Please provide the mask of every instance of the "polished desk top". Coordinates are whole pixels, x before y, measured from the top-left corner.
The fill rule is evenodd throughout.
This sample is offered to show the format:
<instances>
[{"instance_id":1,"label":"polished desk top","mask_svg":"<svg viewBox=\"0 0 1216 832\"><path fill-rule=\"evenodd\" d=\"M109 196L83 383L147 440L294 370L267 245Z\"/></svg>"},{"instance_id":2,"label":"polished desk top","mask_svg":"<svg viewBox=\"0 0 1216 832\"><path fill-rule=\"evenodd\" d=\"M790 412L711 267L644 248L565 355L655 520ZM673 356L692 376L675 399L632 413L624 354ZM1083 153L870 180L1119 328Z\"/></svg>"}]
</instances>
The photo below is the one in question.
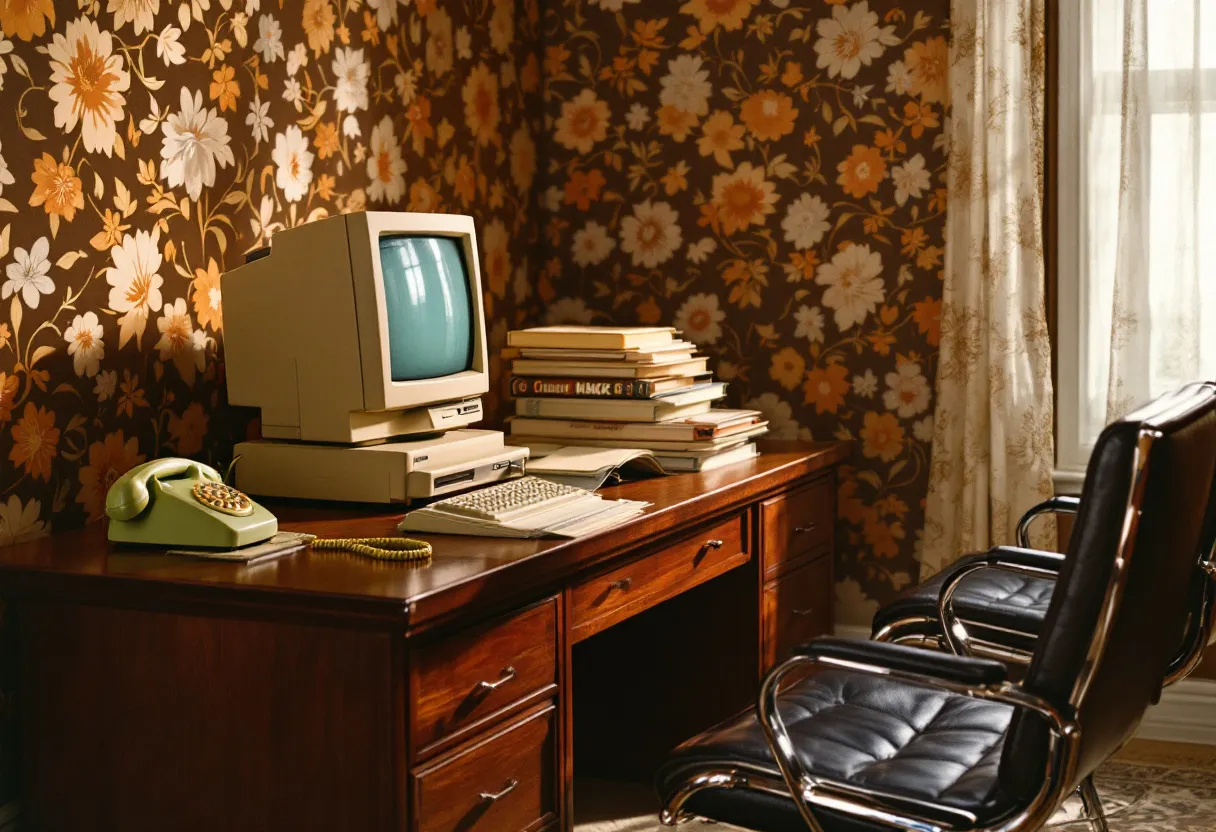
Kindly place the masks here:
<instances>
[{"instance_id":1,"label":"polished desk top","mask_svg":"<svg viewBox=\"0 0 1216 832\"><path fill-rule=\"evenodd\" d=\"M603 489L603 496L651 502L643 514L615 528L575 540L548 539L524 540L446 535L420 535L433 544L434 556L430 564L383 562L343 553L306 550L251 566L179 557L119 547L106 541L102 523L0 549L0 582L12 588L87 596L104 591L108 600L125 595L132 600L249 602L257 592L256 602L378 618L391 618L412 624L451 617L469 603L491 604L560 579L636 546L639 542L684 529L689 520L727 510L843 460L849 452L846 443L762 442L760 457L713 471L649 479ZM321 504L266 503L279 518L281 529L305 531L324 537L366 537L395 535L402 507L343 507Z\"/></svg>"}]
</instances>

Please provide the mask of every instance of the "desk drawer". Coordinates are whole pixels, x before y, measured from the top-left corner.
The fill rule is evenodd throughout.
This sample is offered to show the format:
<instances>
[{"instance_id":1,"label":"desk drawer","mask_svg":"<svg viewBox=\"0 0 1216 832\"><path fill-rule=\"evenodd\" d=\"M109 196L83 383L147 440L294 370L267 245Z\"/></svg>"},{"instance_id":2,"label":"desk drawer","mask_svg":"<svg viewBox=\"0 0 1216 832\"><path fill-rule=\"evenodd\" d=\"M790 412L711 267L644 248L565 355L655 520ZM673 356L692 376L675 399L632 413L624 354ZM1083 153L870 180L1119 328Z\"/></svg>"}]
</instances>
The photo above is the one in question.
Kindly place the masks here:
<instances>
[{"instance_id":1,"label":"desk drawer","mask_svg":"<svg viewBox=\"0 0 1216 832\"><path fill-rule=\"evenodd\" d=\"M612 571L589 579L571 589L570 610L573 638L577 641L740 565L749 559L746 529L746 514L732 517Z\"/></svg>"},{"instance_id":2,"label":"desk drawer","mask_svg":"<svg viewBox=\"0 0 1216 832\"><path fill-rule=\"evenodd\" d=\"M411 706L415 757L433 748L437 743L456 737L482 721L537 695L549 695L556 691L557 612L555 597L504 620L416 647L411 658L413 677Z\"/></svg>"},{"instance_id":3,"label":"desk drawer","mask_svg":"<svg viewBox=\"0 0 1216 832\"><path fill-rule=\"evenodd\" d=\"M830 635L833 630L834 579L832 556L825 555L767 585L764 591L763 612L766 667L770 667L787 657L792 649L819 636Z\"/></svg>"},{"instance_id":4,"label":"desk drawer","mask_svg":"<svg viewBox=\"0 0 1216 832\"><path fill-rule=\"evenodd\" d=\"M429 767L416 771L413 776L415 832L534 832L552 823L557 817L556 749L557 745L556 710L552 705L547 705L490 737L444 758Z\"/></svg>"},{"instance_id":5,"label":"desk drawer","mask_svg":"<svg viewBox=\"0 0 1216 832\"><path fill-rule=\"evenodd\" d=\"M764 501L761 506L761 527L764 569L766 574L772 574L802 556L831 545L834 535L835 509L835 491L833 478L829 476L817 480L792 492Z\"/></svg>"}]
</instances>

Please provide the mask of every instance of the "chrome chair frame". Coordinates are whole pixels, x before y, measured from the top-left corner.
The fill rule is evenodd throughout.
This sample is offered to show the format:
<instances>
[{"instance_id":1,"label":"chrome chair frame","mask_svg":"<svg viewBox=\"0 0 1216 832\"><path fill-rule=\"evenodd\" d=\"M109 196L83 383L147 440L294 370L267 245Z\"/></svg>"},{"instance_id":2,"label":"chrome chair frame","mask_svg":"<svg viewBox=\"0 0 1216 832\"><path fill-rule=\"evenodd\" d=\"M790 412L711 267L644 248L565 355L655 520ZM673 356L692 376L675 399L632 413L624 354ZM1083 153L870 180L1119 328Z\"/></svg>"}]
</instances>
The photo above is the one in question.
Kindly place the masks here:
<instances>
[{"instance_id":1,"label":"chrome chair frame","mask_svg":"<svg viewBox=\"0 0 1216 832\"><path fill-rule=\"evenodd\" d=\"M664 825L674 825L693 818L683 808L692 795L709 788L758 788L792 799L810 832L825 832L811 807L823 807L913 832L1012 832L1041 829L1065 800L1076 791L1081 796L1093 831L1106 832L1108 826L1091 775L1077 779L1076 766L1082 729L1075 719L1097 674L1120 607L1137 538L1153 446L1164 434L1152 424L1146 422L1139 431L1132 463L1132 477L1113 565L1099 613L1096 630L1064 710L1008 681L994 685L972 686L926 674L911 673L875 664L814 655L814 641L770 671L762 685L755 708L770 750L785 783L780 790L767 774L733 766L701 772L670 798L659 816ZM1047 769L1041 788L1031 801L993 825L977 828L960 810L926 802L923 816L892 808L896 801L908 806L907 798L811 776L796 755L794 745L778 711L776 699L780 682L792 669L817 664L945 690L971 698L1001 702L1039 714L1049 723L1050 735ZM939 602L939 620L945 640L956 652L969 650L966 630L952 610L952 597L961 577L984 567L1041 574L1050 572L992 557L961 573L943 587ZM1065 557L1054 553L1022 550L1036 561ZM1205 612L1211 612L1212 582L1208 582ZM957 816L958 824L933 818L931 814ZM1205 572L1210 579L1214 573L1209 555ZM1211 615L1200 629L1210 631ZM1173 412L1159 417L1168 421Z\"/></svg>"}]
</instances>

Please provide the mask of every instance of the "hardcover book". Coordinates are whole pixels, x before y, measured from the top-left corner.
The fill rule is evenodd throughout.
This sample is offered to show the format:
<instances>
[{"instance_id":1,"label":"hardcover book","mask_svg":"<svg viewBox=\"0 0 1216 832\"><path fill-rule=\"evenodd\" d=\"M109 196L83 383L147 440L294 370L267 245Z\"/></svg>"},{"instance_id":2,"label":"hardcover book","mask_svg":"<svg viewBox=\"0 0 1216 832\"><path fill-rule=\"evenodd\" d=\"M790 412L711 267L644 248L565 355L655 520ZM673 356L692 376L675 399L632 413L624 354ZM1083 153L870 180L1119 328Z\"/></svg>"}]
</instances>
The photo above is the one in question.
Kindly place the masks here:
<instances>
[{"instance_id":1,"label":"hardcover book","mask_svg":"<svg viewBox=\"0 0 1216 832\"><path fill-rule=\"evenodd\" d=\"M649 399L658 395L693 388L698 382L697 377L671 377L651 379L572 378L512 376L510 380L510 392L515 397L593 398L622 399Z\"/></svg>"}]
</instances>

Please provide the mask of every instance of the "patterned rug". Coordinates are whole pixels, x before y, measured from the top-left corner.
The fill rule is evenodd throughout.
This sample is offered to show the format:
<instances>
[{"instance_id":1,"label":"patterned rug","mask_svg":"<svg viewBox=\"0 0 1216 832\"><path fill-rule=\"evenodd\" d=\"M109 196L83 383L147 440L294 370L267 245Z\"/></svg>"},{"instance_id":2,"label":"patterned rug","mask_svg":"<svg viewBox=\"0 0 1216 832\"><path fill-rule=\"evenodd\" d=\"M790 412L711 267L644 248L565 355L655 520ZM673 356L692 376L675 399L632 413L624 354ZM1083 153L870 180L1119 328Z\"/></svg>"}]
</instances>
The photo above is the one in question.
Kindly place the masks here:
<instances>
[{"instance_id":1,"label":"patterned rug","mask_svg":"<svg viewBox=\"0 0 1216 832\"><path fill-rule=\"evenodd\" d=\"M1107 764L1096 779L1109 820L1111 832L1213 832L1216 828L1216 768L1190 768L1119 760ZM646 786L605 781L576 781L577 819L574 832L659 832L669 829L658 823L654 796ZM1065 831L1088 832L1088 826L1079 820L1079 800L1068 801L1051 825ZM726 832L730 827L693 822L679 827L680 832Z\"/></svg>"}]
</instances>

